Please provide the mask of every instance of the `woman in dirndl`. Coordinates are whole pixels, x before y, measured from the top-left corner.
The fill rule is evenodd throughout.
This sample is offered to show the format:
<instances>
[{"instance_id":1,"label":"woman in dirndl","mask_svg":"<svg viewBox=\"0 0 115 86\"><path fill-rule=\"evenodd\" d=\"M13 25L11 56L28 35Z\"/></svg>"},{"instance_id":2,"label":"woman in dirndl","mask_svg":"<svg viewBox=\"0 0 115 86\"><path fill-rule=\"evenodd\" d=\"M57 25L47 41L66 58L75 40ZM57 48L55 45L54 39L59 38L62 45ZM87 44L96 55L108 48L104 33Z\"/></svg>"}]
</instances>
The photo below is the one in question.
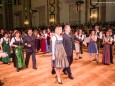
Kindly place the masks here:
<instances>
[{"instance_id":1,"label":"woman in dirndl","mask_svg":"<svg viewBox=\"0 0 115 86\"><path fill-rule=\"evenodd\" d=\"M102 63L106 65L109 65L110 63L110 50L112 43L112 38L113 37L109 36L109 32L106 32L106 35L104 39L103 40L103 54Z\"/></svg>"},{"instance_id":2,"label":"woman in dirndl","mask_svg":"<svg viewBox=\"0 0 115 86\"><path fill-rule=\"evenodd\" d=\"M88 53L90 58L90 62L92 62L92 56L94 53L96 60L96 61L98 64L99 60L98 53L99 55L97 45L96 43L97 39L97 35L96 37L94 30L93 32L92 30L91 35L89 38L90 41L88 47Z\"/></svg>"},{"instance_id":3,"label":"woman in dirndl","mask_svg":"<svg viewBox=\"0 0 115 86\"><path fill-rule=\"evenodd\" d=\"M57 77L56 75L57 81L59 84L62 84L61 77L61 73L63 69L68 67L69 65L67 58L67 56L63 46L63 37L61 35L62 31L62 27L58 26L55 28L55 34L52 38L52 59L53 65L55 69L56 73Z\"/></svg>"},{"instance_id":4,"label":"woman in dirndl","mask_svg":"<svg viewBox=\"0 0 115 86\"><path fill-rule=\"evenodd\" d=\"M5 31L4 36L5 37L1 38L1 42L0 42L3 52L8 54L8 56L7 56L3 58L2 57L2 62L5 64L10 64L10 55L9 57L10 53L10 44L9 46L10 40L8 36L8 33L6 32Z\"/></svg>"},{"instance_id":5,"label":"woman in dirndl","mask_svg":"<svg viewBox=\"0 0 115 86\"><path fill-rule=\"evenodd\" d=\"M21 70L22 67L25 67L25 62L24 57L23 46L22 48L23 44L23 41L21 37L20 38L20 33L18 30L15 35L16 36L12 38L11 41L10 46L13 47L13 52L14 56L13 54L14 57L13 58L14 66L16 69L18 73L20 69Z\"/></svg>"}]
</instances>

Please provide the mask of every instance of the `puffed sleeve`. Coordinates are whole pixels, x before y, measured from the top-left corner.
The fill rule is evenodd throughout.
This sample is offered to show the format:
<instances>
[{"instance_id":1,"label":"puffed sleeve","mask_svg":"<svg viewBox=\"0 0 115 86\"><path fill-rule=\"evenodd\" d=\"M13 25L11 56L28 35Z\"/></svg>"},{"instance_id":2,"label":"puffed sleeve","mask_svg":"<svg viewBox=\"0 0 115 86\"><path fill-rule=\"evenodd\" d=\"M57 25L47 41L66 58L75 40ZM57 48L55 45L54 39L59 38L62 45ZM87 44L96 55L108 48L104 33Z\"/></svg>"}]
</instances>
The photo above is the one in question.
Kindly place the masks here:
<instances>
[{"instance_id":1,"label":"puffed sleeve","mask_svg":"<svg viewBox=\"0 0 115 86\"><path fill-rule=\"evenodd\" d=\"M115 33L114 35L114 39L113 39L115 43Z\"/></svg>"},{"instance_id":2,"label":"puffed sleeve","mask_svg":"<svg viewBox=\"0 0 115 86\"><path fill-rule=\"evenodd\" d=\"M10 44L10 46L13 46L13 44L15 41L14 37L13 39L12 37Z\"/></svg>"},{"instance_id":3,"label":"puffed sleeve","mask_svg":"<svg viewBox=\"0 0 115 86\"><path fill-rule=\"evenodd\" d=\"M3 38L1 38L0 43L1 45L3 42Z\"/></svg>"},{"instance_id":4,"label":"puffed sleeve","mask_svg":"<svg viewBox=\"0 0 115 86\"><path fill-rule=\"evenodd\" d=\"M54 36L50 39L52 39L52 60L55 60L55 47L56 37Z\"/></svg>"},{"instance_id":5,"label":"puffed sleeve","mask_svg":"<svg viewBox=\"0 0 115 86\"><path fill-rule=\"evenodd\" d=\"M110 42L114 41L113 40L112 36L110 39Z\"/></svg>"}]
</instances>

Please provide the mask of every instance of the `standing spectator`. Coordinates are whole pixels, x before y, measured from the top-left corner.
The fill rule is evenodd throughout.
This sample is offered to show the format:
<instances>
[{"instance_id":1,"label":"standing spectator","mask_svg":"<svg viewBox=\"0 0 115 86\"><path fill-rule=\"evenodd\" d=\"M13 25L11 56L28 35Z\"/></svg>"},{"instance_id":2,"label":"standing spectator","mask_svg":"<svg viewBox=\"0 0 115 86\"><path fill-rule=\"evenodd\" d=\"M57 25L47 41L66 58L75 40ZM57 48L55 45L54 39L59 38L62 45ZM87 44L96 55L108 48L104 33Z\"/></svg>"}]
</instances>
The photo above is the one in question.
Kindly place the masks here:
<instances>
[{"instance_id":1,"label":"standing spectator","mask_svg":"<svg viewBox=\"0 0 115 86\"><path fill-rule=\"evenodd\" d=\"M103 54L102 63L106 65L109 65L110 63L110 49L112 42L112 38L109 34L109 32L106 32L106 35L104 39L103 40L103 46L104 44L103 49Z\"/></svg>"}]
</instances>

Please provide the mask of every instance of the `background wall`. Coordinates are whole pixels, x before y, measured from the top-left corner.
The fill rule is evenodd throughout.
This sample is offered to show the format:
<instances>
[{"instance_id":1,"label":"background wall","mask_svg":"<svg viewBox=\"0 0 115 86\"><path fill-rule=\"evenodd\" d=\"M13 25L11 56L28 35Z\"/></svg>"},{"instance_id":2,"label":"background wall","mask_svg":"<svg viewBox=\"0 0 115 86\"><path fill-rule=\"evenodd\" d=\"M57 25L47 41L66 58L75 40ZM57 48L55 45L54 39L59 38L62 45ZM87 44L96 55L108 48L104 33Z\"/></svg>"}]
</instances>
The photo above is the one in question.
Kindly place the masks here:
<instances>
[{"instance_id":1,"label":"background wall","mask_svg":"<svg viewBox=\"0 0 115 86\"><path fill-rule=\"evenodd\" d=\"M115 21L115 5L115 0L105 0L108 2L114 2L114 3L110 4L106 4L106 21Z\"/></svg>"},{"instance_id":2,"label":"background wall","mask_svg":"<svg viewBox=\"0 0 115 86\"><path fill-rule=\"evenodd\" d=\"M37 10L37 13L35 14L35 17L34 16L32 17L32 24L33 26L39 26L41 21L43 24L45 24L45 25L47 24L47 0L31 0L31 6L32 6L32 9L36 9ZM43 13L44 12L44 13ZM41 15L41 16L40 15ZM41 17L41 18L40 18ZM43 22L42 21L43 21Z\"/></svg>"},{"instance_id":3,"label":"background wall","mask_svg":"<svg viewBox=\"0 0 115 86\"><path fill-rule=\"evenodd\" d=\"M77 0L55 0L60 2L56 5L60 7L57 7L58 9L57 13L59 13L58 18L60 19L56 19L59 21L57 22L64 23L71 23L69 22L74 21L74 23L78 23L79 19L78 14L78 12L76 12L75 6L72 7L74 8L71 8L73 4L74 6L76 1ZM32 15L32 26L47 25L48 25L48 9L49 9L47 5L48 5L48 0L31 0L31 6L31 10L37 10L37 12L33 13L32 13L31 17ZM113 2L112 4L108 3L108 5L107 3L105 7L104 5L102 9L102 6L98 5L99 9L99 21L115 21L115 9L114 11L115 5L115 0L98 0L100 1ZM21 5L17 5L13 6L13 14L12 12L13 18L13 27L19 27L24 25L24 11L23 4ZM87 22L90 22L90 8L91 8L90 4L90 0L88 0L84 0L84 3L82 6L81 9L81 22L83 25L86 21L87 19ZM0 15L1 19L0 23L2 27L3 24L4 28L6 26L5 23L6 22L5 17L4 4L3 2L3 7L4 8L0 9ZM19 14L20 15L16 17L15 14ZM87 1L87 4L85 4L86 1ZM1 0L4 1L6 0ZM29 1L30 1L30 0L26 0ZM87 13L86 11L87 9ZM94 0L91 0L92 1Z\"/></svg>"}]
</instances>

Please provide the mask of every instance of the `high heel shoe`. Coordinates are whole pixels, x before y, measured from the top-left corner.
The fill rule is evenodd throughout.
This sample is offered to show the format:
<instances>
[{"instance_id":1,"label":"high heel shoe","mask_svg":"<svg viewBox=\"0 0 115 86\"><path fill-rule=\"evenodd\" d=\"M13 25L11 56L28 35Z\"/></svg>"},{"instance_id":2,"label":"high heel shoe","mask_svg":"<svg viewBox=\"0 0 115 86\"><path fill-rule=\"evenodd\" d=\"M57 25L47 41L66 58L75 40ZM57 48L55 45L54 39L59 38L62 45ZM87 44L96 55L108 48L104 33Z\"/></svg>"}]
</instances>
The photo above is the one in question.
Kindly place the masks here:
<instances>
[{"instance_id":1,"label":"high heel shoe","mask_svg":"<svg viewBox=\"0 0 115 86\"><path fill-rule=\"evenodd\" d=\"M60 83L58 80L58 84L63 84L62 81Z\"/></svg>"},{"instance_id":2,"label":"high heel shoe","mask_svg":"<svg viewBox=\"0 0 115 86\"><path fill-rule=\"evenodd\" d=\"M96 62L99 63L99 60L97 58Z\"/></svg>"},{"instance_id":3,"label":"high heel shoe","mask_svg":"<svg viewBox=\"0 0 115 86\"><path fill-rule=\"evenodd\" d=\"M58 84L63 84L61 80L61 82L58 81L57 75L55 78L57 79Z\"/></svg>"}]
</instances>

